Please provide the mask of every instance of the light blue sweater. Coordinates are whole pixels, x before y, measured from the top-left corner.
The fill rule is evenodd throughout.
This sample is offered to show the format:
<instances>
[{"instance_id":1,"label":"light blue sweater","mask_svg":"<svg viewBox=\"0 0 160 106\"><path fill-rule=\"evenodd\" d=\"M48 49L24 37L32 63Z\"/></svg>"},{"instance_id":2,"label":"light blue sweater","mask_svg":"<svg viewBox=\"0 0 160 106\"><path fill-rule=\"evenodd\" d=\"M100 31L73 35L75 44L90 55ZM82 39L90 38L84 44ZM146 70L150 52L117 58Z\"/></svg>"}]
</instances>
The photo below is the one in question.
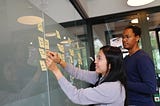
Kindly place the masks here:
<instances>
[{"instance_id":1,"label":"light blue sweater","mask_svg":"<svg viewBox=\"0 0 160 106\"><path fill-rule=\"evenodd\" d=\"M89 88L82 89L84 88L78 89L74 86L64 77L62 77L62 78L58 80L58 82L61 88L71 101L77 104L86 105L90 104L94 104L97 106L124 106L125 96L125 90L123 86L119 81L115 82L105 82L93 88L89 87ZM98 74L94 71L92 71L82 70L73 66L69 64L68 63L65 69L69 74L78 79L85 81L89 83L95 84L95 83L98 79Z\"/></svg>"}]
</instances>

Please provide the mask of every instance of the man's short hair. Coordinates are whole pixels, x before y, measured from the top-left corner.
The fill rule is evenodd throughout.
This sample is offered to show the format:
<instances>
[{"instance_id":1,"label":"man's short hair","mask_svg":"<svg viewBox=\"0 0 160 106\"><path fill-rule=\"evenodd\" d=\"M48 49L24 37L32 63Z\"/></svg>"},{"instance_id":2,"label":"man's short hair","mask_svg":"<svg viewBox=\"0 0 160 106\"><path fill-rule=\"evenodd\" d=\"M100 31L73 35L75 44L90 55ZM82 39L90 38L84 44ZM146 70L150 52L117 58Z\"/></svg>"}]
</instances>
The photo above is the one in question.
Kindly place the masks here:
<instances>
[{"instance_id":1,"label":"man's short hair","mask_svg":"<svg viewBox=\"0 0 160 106\"><path fill-rule=\"evenodd\" d=\"M137 26L133 25L130 25L125 28L126 29L132 29L133 33L135 33L135 36L141 36L141 28Z\"/></svg>"}]
</instances>

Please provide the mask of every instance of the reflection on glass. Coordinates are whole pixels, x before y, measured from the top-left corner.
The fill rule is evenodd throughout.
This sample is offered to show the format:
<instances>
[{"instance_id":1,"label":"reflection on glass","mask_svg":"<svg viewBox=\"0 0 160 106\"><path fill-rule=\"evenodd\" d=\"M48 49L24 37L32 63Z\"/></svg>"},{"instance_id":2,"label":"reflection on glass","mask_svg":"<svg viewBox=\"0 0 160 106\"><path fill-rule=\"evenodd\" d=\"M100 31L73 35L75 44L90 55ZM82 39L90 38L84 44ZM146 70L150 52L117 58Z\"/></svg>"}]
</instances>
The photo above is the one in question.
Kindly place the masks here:
<instances>
[{"instance_id":1,"label":"reflection on glass","mask_svg":"<svg viewBox=\"0 0 160 106\"><path fill-rule=\"evenodd\" d=\"M77 40L78 43L77 38L70 33L65 29L37 8L27 0L13 0L9 1L5 0L0 0L0 10L2 14L0 17L0 28L1 26L0 33L3 36L0 36L0 47L1 51L0 60L0 106L78 106L74 104L67 98L59 87L54 77L51 73L47 71L45 64L45 54L46 50L51 49L49 50L60 52L63 59L72 63L76 66L78 65L76 61L78 57L77 53L79 53L85 57L80 59L82 62L86 61L85 54L86 56L86 51L82 54L81 49L77 49L74 43L70 42L69 44L61 44L64 48L62 53L57 46L62 40L61 37L66 36L70 38L69 41L73 41ZM37 21L33 21L34 25L22 24L16 21L20 16L32 16L30 15L42 18L41 22ZM76 84L82 87L81 82L77 81L72 78L71 81ZM75 53L74 55L71 55L69 51L72 49L72 54ZM71 77L66 75L69 79Z\"/></svg>"}]
</instances>

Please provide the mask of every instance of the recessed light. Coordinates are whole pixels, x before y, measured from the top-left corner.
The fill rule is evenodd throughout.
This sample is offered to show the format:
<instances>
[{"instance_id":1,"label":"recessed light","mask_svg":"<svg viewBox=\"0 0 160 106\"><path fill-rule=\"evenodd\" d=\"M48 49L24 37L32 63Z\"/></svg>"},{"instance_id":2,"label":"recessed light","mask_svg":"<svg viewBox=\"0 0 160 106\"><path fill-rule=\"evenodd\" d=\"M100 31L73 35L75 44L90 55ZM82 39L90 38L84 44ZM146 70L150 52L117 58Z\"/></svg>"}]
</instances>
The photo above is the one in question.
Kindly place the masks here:
<instances>
[{"instance_id":1,"label":"recessed light","mask_svg":"<svg viewBox=\"0 0 160 106\"><path fill-rule=\"evenodd\" d=\"M155 0L128 0L127 3L129 6L140 6L148 4L154 1Z\"/></svg>"},{"instance_id":2,"label":"recessed light","mask_svg":"<svg viewBox=\"0 0 160 106\"><path fill-rule=\"evenodd\" d=\"M64 40L59 43L65 44L67 43L71 44L70 43L74 41L69 38L67 39L65 35L63 38Z\"/></svg>"},{"instance_id":3,"label":"recessed light","mask_svg":"<svg viewBox=\"0 0 160 106\"><path fill-rule=\"evenodd\" d=\"M51 37L56 36L56 33L55 32L52 32L44 34L47 36L45 37Z\"/></svg>"},{"instance_id":4,"label":"recessed light","mask_svg":"<svg viewBox=\"0 0 160 106\"><path fill-rule=\"evenodd\" d=\"M19 17L17 20L19 23L29 25L35 25L43 22L43 19L41 17L35 16L21 16L23 17Z\"/></svg>"},{"instance_id":5,"label":"recessed light","mask_svg":"<svg viewBox=\"0 0 160 106\"><path fill-rule=\"evenodd\" d=\"M138 23L138 18L134 18L136 19L132 19L131 22L132 23Z\"/></svg>"},{"instance_id":6,"label":"recessed light","mask_svg":"<svg viewBox=\"0 0 160 106\"><path fill-rule=\"evenodd\" d=\"M131 22L132 23L138 23L138 21L139 23L138 18L134 18L136 19L132 19ZM147 17L147 20L149 20L149 17Z\"/></svg>"}]
</instances>

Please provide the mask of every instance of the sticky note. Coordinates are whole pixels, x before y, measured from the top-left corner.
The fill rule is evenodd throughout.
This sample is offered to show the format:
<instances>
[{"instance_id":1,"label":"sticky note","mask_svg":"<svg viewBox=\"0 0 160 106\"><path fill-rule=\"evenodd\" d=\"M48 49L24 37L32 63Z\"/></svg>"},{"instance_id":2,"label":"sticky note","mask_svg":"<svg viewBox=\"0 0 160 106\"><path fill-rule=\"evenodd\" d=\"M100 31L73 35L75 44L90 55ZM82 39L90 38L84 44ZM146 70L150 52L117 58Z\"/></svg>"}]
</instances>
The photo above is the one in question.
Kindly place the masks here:
<instances>
[{"instance_id":1,"label":"sticky note","mask_svg":"<svg viewBox=\"0 0 160 106\"><path fill-rule=\"evenodd\" d=\"M61 35L60 35L59 31L56 30L56 34L58 39L61 39Z\"/></svg>"},{"instance_id":2,"label":"sticky note","mask_svg":"<svg viewBox=\"0 0 160 106\"><path fill-rule=\"evenodd\" d=\"M41 23L40 22L37 26L39 31L43 32L43 24Z\"/></svg>"},{"instance_id":3,"label":"sticky note","mask_svg":"<svg viewBox=\"0 0 160 106\"><path fill-rule=\"evenodd\" d=\"M39 46L42 48L46 47L44 45L44 39L42 37L38 37L39 42Z\"/></svg>"},{"instance_id":4,"label":"sticky note","mask_svg":"<svg viewBox=\"0 0 160 106\"><path fill-rule=\"evenodd\" d=\"M64 53L64 46L60 44L57 44L57 46L60 52Z\"/></svg>"},{"instance_id":5,"label":"sticky note","mask_svg":"<svg viewBox=\"0 0 160 106\"><path fill-rule=\"evenodd\" d=\"M48 49L49 51L49 40L45 39L44 42L45 40L45 49Z\"/></svg>"},{"instance_id":6,"label":"sticky note","mask_svg":"<svg viewBox=\"0 0 160 106\"><path fill-rule=\"evenodd\" d=\"M40 60L40 64L42 72L43 71L47 71L47 68L45 63L44 60Z\"/></svg>"},{"instance_id":7,"label":"sticky note","mask_svg":"<svg viewBox=\"0 0 160 106\"><path fill-rule=\"evenodd\" d=\"M39 52L41 56L42 59L46 59L46 54L44 49L40 48L39 47Z\"/></svg>"},{"instance_id":8,"label":"sticky note","mask_svg":"<svg viewBox=\"0 0 160 106\"><path fill-rule=\"evenodd\" d=\"M70 49L69 48L69 52L71 56L74 56L74 50Z\"/></svg>"}]
</instances>

